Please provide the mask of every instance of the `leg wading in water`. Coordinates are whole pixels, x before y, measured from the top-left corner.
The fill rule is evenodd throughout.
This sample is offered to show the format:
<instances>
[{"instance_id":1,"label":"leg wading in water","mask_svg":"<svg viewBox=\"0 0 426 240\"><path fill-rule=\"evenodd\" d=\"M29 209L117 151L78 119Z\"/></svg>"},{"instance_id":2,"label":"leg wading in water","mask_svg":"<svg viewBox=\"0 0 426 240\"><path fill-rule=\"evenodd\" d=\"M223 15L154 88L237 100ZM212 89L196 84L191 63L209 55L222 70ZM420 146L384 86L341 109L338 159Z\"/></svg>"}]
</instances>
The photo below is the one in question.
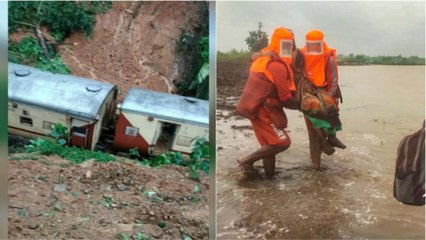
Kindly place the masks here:
<instances>
[{"instance_id":1,"label":"leg wading in water","mask_svg":"<svg viewBox=\"0 0 426 240\"><path fill-rule=\"evenodd\" d=\"M298 109L299 104L293 94L295 90L290 64L292 61L292 54L296 49L293 44L294 42L294 36L292 32L283 27L279 27L274 30L268 47L264 48L266 52L271 51L275 54L260 57L253 62L250 68L250 73L236 107L237 112L242 116L250 120L257 139L261 147L256 151L238 160L241 168L244 173L250 173L255 172L253 164L262 158L266 176L269 178L273 177L275 172L276 154L286 150L290 145L291 141L285 129L287 126L287 118L283 108Z\"/></svg>"},{"instance_id":2,"label":"leg wading in water","mask_svg":"<svg viewBox=\"0 0 426 240\"><path fill-rule=\"evenodd\" d=\"M321 137L314 128L311 122L305 116L305 120L309 137L309 142L310 154L313 165L314 170L320 170L321 162L321 157L322 151L320 143L321 141Z\"/></svg>"},{"instance_id":3,"label":"leg wading in water","mask_svg":"<svg viewBox=\"0 0 426 240\"><path fill-rule=\"evenodd\" d=\"M275 145L263 145L260 149L240 159L239 162L243 172L248 173L256 172L252 165L258 160L263 159L263 164L265 172L267 178L273 177L275 173L275 166L276 160L275 155L286 150L290 145L285 146Z\"/></svg>"}]
</instances>

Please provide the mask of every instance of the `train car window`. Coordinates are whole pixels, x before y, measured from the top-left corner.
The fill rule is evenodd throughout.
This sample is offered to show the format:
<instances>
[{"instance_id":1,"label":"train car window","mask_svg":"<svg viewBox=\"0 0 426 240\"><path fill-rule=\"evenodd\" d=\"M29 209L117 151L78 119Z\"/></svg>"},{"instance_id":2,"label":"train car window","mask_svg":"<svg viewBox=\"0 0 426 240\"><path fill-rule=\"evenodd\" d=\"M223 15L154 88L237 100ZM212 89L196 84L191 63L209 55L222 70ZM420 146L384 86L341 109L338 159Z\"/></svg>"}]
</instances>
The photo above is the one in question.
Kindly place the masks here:
<instances>
[{"instance_id":1,"label":"train car window","mask_svg":"<svg viewBox=\"0 0 426 240\"><path fill-rule=\"evenodd\" d=\"M178 138L176 142L176 145L184 146L188 147L191 146L192 141L193 139L189 137L182 136L178 136Z\"/></svg>"},{"instance_id":2,"label":"train car window","mask_svg":"<svg viewBox=\"0 0 426 240\"><path fill-rule=\"evenodd\" d=\"M132 136L132 137L136 137L139 131L139 128L131 127L132 126L127 126L125 130L125 135Z\"/></svg>"},{"instance_id":3,"label":"train car window","mask_svg":"<svg viewBox=\"0 0 426 240\"><path fill-rule=\"evenodd\" d=\"M52 130L53 129L55 124L51 122L45 121L43 121L43 128L48 130Z\"/></svg>"},{"instance_id":4,"label":"train car window","mask_svg":"<svg viewBox=\"0 0 426 240\"><path fill-rule=\"evenodd\" d=\"M79 127L73 126L71 132L72 130L72 135L78 136L85 137L87 133L87 131L86 127Z\"/></svg>"},{"instance_id":5,"label":"train car window","mask_svg":"<svg viewBox=\"0 0 426 240\"><path fill-rule=\"evenodd\" d=\"M20 119L20 123L23 125L24 125L32 127L33 126L33 122L32 119L27 117L22 117L21 115Z\"/></svg>"}]
</instances>

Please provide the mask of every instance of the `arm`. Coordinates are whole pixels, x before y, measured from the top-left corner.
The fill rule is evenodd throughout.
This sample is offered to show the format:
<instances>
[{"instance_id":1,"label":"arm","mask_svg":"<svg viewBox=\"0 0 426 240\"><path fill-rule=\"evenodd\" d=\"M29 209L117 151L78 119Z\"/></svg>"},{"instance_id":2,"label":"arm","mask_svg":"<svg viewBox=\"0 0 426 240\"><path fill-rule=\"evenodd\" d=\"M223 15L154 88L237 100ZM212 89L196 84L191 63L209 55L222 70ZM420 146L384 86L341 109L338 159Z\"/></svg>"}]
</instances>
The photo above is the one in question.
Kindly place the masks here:
<instances>
[{"instance_id":1,"label":"arm","mask_svg":"<svg viewBox=\"0 0 426 240\"><path fill-rule=\"evenodd\" d=\"M295 110L300 109L300 104L296 97L294 97L290 90L290 78L289 80L287 74L287 69L282 63L276 62L272 62L268 67L269 71L270 71L274 78L275 84L278 92L278 96L284 107L289 109L293 109Z\"/></svg>"},{"instance_id":2,"label":"arm","mask_svg":"<svg viewBox=\"0 0 426 240\"><path fill-rule=\"evenodd\" d=\"M239 114L244 117L250 119L255 119L258 109L264 102L267 98L274 87L271 81L267 80L262 74L256 73L250 73L249 77L244 87L243 91L237 104L237 108L236 109Z\"/></svg>"},{"instance_id":3,"label":"arm","mask_svg":"<svg viewBox=\"0 0 426 240\"><path fill-rule=\"evenodd\" d=\"M327 62L325 71L326 75L326 81L327 83L326 88L326 92L331 96L336 96L337 91L338 87L338 71L336 61L334 56L332 55L328 58L328 62Z\"/></svg>"},{"instance_id":4,"label":"arm","mask_svg":"<svg viewBox=\"0 0 426 240\"><path fill-rule=\"evenodd\" d=\"M300 110L300 103L297 99L296 97L292 97L283 102L284 107L289 109L296 110Z\"/></svg>"}]
</instances>

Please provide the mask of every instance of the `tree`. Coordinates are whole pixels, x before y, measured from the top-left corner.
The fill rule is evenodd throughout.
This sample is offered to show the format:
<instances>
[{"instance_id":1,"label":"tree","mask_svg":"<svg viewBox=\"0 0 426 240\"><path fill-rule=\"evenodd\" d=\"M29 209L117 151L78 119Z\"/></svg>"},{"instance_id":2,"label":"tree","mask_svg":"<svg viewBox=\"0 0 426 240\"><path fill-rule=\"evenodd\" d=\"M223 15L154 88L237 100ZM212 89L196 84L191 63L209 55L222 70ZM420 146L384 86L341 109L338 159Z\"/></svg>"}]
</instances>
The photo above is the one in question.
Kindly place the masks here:
<instances>
[{"instance_id":1,"label":"tree","mask_svg":"<svg viewBox=\"0 0 426 240\"><path fill-rule=\"evenodd\" d=\"M261 22L259 22L258 29L255 31L249 31L249 38L248 36L245 40L248 46L250 51L255 52L260 51L260 50L268 45L268 36L266 32L262 31L262 27L263 27Z\"/></svg>"},{"instance_id":2,"label":"tree","mask_svg":"<svg viewBox=\"0 0 426 240\"><path fill-rule=\"evenodd\" d=\"M112 7L112 2L65 1L11 1L8 5L8 12L9 22L8 27L9 33L16 32L24 32L30 29L33 34L32 36L27 36L19 42L11 42L8 47L9 53L8 57L10 62L21 63L57 73L69 73L69 70L55 50L55 46L60 45L75 45L60 42L71 33L79 30L89 37L95 23L95 14L100 13L105 13L108 9ZM46 27L48 31L42 32L42 27Z\"/></svg>"}]
</instances>

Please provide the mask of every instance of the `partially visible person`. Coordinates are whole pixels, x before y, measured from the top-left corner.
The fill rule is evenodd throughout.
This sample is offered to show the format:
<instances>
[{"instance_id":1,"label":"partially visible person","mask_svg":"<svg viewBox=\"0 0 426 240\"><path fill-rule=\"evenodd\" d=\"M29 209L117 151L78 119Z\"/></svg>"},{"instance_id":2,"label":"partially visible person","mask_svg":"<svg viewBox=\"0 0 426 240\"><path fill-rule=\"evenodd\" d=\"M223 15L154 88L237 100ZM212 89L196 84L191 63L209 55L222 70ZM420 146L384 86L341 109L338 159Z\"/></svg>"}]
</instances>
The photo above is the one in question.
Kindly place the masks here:
<instances>
[{"instance_id":1,"label":"partially visible person","mask_svg":"<svg viewBox=\"0 0 426 240\"><path fill-rule=\"evenodd\" d=\"M294 36L290 30L279 26L273 33L268 47L263 50L267 52L271 51L275 53L274 55L262 56L255 60L251 66L249 76L245 85L243 91L237 104L237 112L242 116L250 120L257 139L261 147L254 152L238 160L241 168L244 173L250 173L255 172L253 165L256 161L263 159L263 165L267 178L273 177L275 173L276 154L284 151L289 148L291 141L289 136L285 129L287 126L287 118L282 107L293 109L298 109L299 104L294 96L294 83L292 77L292 71L289 66L292 60Z\"/></svg>"},{"instance_id":2,"label":"partially visible person","mask_svg":"<svg viewBox=\"0 0 426 240\"><path fill-rule=\"evenodd\" d=\"M405 136L400 142L397 152L393 193L395 198L399 201L405 204L416 205L425 205L425 131L425 120L421 129L410 135Z\"/></svg>"},{"instance_id":3,"label":"partially visible person","mask_svg":"<svg viewBox=\"0 0 426 240\"><path fill-rule=\"evenodd\" d=\"M306 44L301 50L304 56L305 63L304 68L305 78L307 78L312 85L310 92L308 90L302 97L302 111L306 112L305 117L309 138L311 156L315 169L320 169L321 155L322 151L329 155L335 152L329 145L343 149L347 147L337 138L336 133L342 129L342 124L339 117L338 101L343 101L338 83L338 72L336 60L336 53L335 49L329 48L324 40L324 34L318 30L311 30L306 35ZM326 137L327 142L323 141Z\"/></svg>"}]
</instances>

